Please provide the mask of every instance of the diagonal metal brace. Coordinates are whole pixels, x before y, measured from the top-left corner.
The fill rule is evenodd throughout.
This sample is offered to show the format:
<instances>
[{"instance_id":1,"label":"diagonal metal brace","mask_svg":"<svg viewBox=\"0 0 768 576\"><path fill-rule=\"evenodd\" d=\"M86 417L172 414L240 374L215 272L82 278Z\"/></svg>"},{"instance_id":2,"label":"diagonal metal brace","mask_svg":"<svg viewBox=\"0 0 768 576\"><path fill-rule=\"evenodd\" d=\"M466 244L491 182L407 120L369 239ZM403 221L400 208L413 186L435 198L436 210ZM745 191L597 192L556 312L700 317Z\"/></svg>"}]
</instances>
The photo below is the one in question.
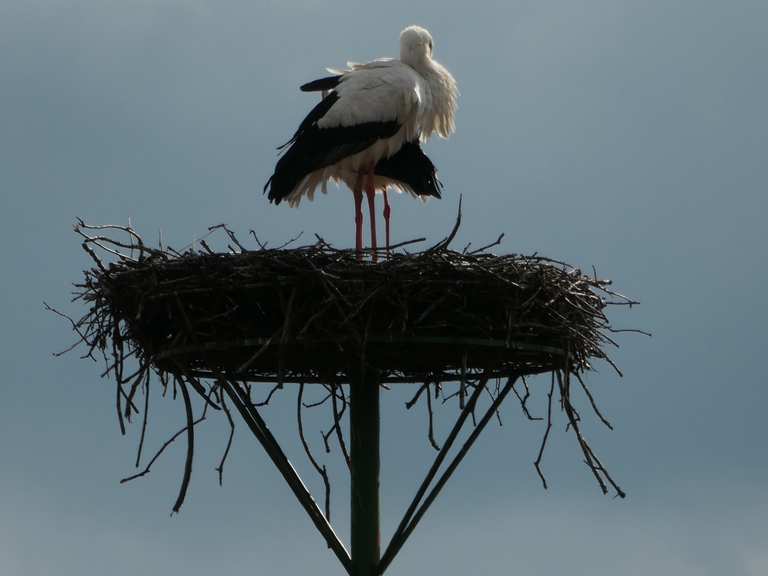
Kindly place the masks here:
<instances>
[{"instance_id":1,"label":"diagonal metal brace","mask_svg":"<svg viewBox=\"0 0 768 576\"><path fill-rule=\"evenodd\" d=\"M265 450L322 536L344 567L347 573L351 573L351 558L348 552L328 521L323 514L307 488L270 431L265 422L246 395L237 384L227 379L221 379L222 386L240 413L244 421Z\"/></svg>"},{"instance_id":2,"label":"diagonal metal brace","mask_svg":"<svg viewBox=\"0 0 768 576\"><path fill-rule=\"evenodd\" d=\"M391 562L402 547L418 523L450 477L466 455L478 437L513 387L518 377L511 376L460 449L440 476L422 503L422 499L460 432L468 416L473 412L479 397L486 387L488 378L483 377L459 416L443 446L425 477L385 551L379 563L379 575L383 574Z\"/></svg>"}]
</instances>

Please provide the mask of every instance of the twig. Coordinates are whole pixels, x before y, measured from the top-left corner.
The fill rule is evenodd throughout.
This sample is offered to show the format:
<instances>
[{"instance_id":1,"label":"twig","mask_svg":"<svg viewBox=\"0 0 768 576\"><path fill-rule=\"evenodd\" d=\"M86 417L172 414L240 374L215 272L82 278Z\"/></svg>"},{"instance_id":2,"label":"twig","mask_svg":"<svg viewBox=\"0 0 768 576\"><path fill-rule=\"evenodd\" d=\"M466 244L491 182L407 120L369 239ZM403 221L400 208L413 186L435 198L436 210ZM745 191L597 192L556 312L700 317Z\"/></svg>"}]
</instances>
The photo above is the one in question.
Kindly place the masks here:
<instances>
[{"instance_id":1,"label":"twig","mask_svg":"<svg viewBox=\"0 0 768 576\"><path fill-rule=\"evenodd\" d=\"M184 402L187 421L187 453L185 462L184 473L178 497L173 507L173 512L178 513L185 499L191 477L194 452L194 422L190 397L184 379L180 377L179 382ZM205 404L206 407L210 404Z\"/></svg>"},{"instance_id":2,"label":"twig","mask_svg":"<svg viewBox=\"0 0 768 576\"><path fill-rule=\"evenodd\" d=\"M278 250L283 249L297 241L303 235L303 231L301 231L295 236L291 238L287 241L275 248L275 250Z\"/></svg>"},{"instance_id":3,"label":"twig","mask_svg":"<svg viewBox=\"0 0 768 576\"><path fill-rule=\"evenodd\" d=\"M332 390L332 403L334 422L333 428L335 429L338 442L348 468L351 469L351 460L341 429L341 419L347 406L347 401L344 395L343 388L339 385L343 402L341 411L338 410L337 401L335 390L336 384L331 384Z\"/></svg>"},{"instance_id":4,"label":"twig","mask_svg":"<svg viewBox=\"0 0 768 576\"><path fill-rule=\"evenodd\" d=\"M125 436L126 433L126 429L123 417L121 403L121 395L124 394L120 380L116 378L116 409L121 435Z\"/></svg>"},{"instance_id":5,"label":"twig","mask_svg":"<svg viewBox=\"0 0 768 576\"><path fill-rule=\"evenodd\" d=\"M235 430L235 425L225 399L225 395L222 391L220 395L221 406L227 418L229 426L229 433L227 443L225 449L218 466L215 469L218 474L219 485L223 486L223 469L231 447ZM223 386L220 382L219 387Z\"/></svg>"},{"instance_id":6,"label":"twig","mask_svg":"<svg viewBox=\"0 0 768 576\"><path fill-rule=\"evenodd\" d=\"M611 424L603 415L598 408L594 398L589 389L579 374L575 372L576 377L587 396L590 402L592 408L595 413L604 425L613 431L613 427Z\"/></svg>"},{"instance_id":7,"label":"twig","mask_svg":"<svg viewBox=\"0 0 768 576\"><path fill-rule=\"evenodd\" d=\"M259 407L267 406L270 402L274 393L278 390L283 389L283 384L279 383L275 385L270 391L267 396L263 401L254 403L254 406Z\"/></svg>"},{"instance_id":8,"label":"twig","mask_svg":"<svg viewBox=\"0 0 768 576\"><path fill-rule=\"evenodd\" d=\"M149 462L142 472L126 477L120 480L121 484L125 483L146 475L151 471L151 467L164 451L170 445L180 436L187 431L187 426L185 426L179 430L166 441L155 454ZM206 415L205 413L192 423L194 426L206 419Z\"/></svg>"},{"instance_id":9,"label":"twig","mask_svg":"<svg viewBox=\"0 0 768 576\"><path fill-rule=\"evenodd\" d=\"M437 443L434 437L433 422L433 412L432 405L431 396L428 392L426 395L426 402L428 414L428 435L429 441L431 445L436 451L440 452L440 447Z\"/></svg>"},{"instance_id":10,"label":"twig","mask_svg":"<svg viewBox=\"0 0 768 576\"><path fill-rule=\"evenodd\" d=\"M266 243L262 243L258 237L255 232L252 228L249 232L253 237L261 250L263 251L267 249L267 245Z\"/></svg>"},{"instance_id":11,"label":"twig","mask_svg":"<svg viewBox=\"0 0 768 576\"><path fill-rule=\"evenodd\" d=\"M513 387L513 391L520 403L522 409L524 413L528 420L534 421L538 421L543 419L540 417L533 417L530 413L527 407L527 401L530 396L530 391L525 377L521 377L525 390L525 394L521 397L516 388L517 387Z\"/></svg>"},{"instance_id":12,"label":"twig","mask_svg":"<svg viewBox=\"0 0 768 576\"><path fill-rule=\"evenodd\" d=\"M551 412L552 414L552 400L554 389L555 379L555 375L553 371L551 379L551 384L548 394L547 425L540 446L537 458L534 463L535 467L543 485L544 489L548 488L547 482L540 465L541 463L548 438L552 425Z\"/></svg>"},{"instance_id":13,"label":"twig","mask_svg":"<svg viewBox=\"0 0 768 576\"><path fill-rule=\"evenodd\" d=\"M235 234L228 226L224 223L208 227L208 231L211 232L217 229L223 229L232 241L238 248L242 253L249 251L240 243Z\"/></svg>"},{"instance_id":14,"label":"twig","mask_svg":"<svg viewBox=\"0 0 768 576\"><path fill-rule=\"evenodd\" d=\"M428 389L428 384L426 383L419 387L419 388L411 400L407 401L405 404L406 408L410 410L416 403L423 392Z\"/></svg>"},{"instance_id":15,"label":"twig","mask_svg":"<svg viewBox=\"0 0 768 576\"><path fill-rule=\"evenodd\" d=\"M325 505L324 507L326 519L330 521L330 484L327 472L325 466L320 466L313 455L304 435L302 415L302 400L304 389L304 384L300 383L297 398L297 420L299 436L305 452L312 465L322 478L325 490Z\"/></svg>"},{"instance_id":16,"label":"twig","mask_svg":"<svg viewBox=\"0 0 768 576\"><path fill-rule=\"evenodd\" d=\"M433 246L426 251L429 252L433 252L442 250L446 249L454 238L459 229L461 223L462 215L462 195L460 195L456 221L453 228L447 237Z\"/></svg>"},{"instance_id":17,"label":"twig","mask_svg":"<svg viewBox=\"0 0 768 576\"><path fill-rule=\"evenodd\" d=\"M135 467L138 468L140 464L145 438L147 426L149 409L150 377L151 374L149 369L146 369L145 383L144 387L145 401L142 422L142 426L136 459Z\"/></svg>"},{"instance_id":18,"label":"twig","mask_svg":"<svg viewBox=\"0 0 768 576\"><path fill-rule=\"evenodd\" d=\"M494 242L483 246L470 252L466 252L469 256L484 252L490 248L496 246L500 244L505 235L504 233L501 233Z\"/></svg>"}]
</instances>

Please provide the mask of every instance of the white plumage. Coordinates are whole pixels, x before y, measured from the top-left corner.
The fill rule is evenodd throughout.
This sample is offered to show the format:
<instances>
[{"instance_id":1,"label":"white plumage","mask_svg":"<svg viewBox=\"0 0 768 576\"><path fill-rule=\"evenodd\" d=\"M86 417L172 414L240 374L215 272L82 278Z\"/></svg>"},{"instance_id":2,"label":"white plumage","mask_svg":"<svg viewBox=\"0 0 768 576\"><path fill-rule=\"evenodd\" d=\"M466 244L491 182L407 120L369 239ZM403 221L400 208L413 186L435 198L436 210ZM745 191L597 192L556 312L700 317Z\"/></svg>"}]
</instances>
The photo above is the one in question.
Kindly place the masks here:
<instances>
[{"instance_id":1,"label":"white plumage","mask_svg":"<svg viewBox=\"0 0 768 576\"><path fill-rule=\"evenodd\" d=\"M361 249L361 217L360 206L364 185L371 209L376 188L384 189L386 202L386 186L391 185L402 191L409 191L419 196L439 196L439 184L434 175L434 167L417 145L435 133L446 138L454 131L458 92L454 77L432 57L433 40L428 31L418 26L410 26L402 31L400 37L400 59L380 59L364 64L349 64L346 70L328 70L334 75L303 85L302 91L323 91L324 98L308 115L298 128L265 188L269 190L269 199L276 203L286 199L291 206L296 206L305 195L312 199L318 185L324 192L327 181L357 182L352 186L356 202L357 248ZM414 145L401 158L395 157L406 143ZM375 248L375 225L371 211L372 241ZM386 160L387 168L377 172L377 165ZM389 204L385 204L385 217L389 225Z\"/></svg>"}]
</instances>

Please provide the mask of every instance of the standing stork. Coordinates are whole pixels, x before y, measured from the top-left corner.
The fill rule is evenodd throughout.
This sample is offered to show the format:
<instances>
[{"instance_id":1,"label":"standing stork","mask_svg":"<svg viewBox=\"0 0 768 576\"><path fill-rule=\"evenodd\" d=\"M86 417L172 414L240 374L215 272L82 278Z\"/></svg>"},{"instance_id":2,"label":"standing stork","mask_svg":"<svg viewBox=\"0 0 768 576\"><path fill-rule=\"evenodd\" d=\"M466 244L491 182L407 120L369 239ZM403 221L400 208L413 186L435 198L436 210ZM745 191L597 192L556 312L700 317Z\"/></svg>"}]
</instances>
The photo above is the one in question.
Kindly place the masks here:
<instances>
[{"instance_id":1,"label":"standing stork","mask_svg":"<svg viewBox=\"0 0 768 576\"><path fill-rule=\"evenodd\" d=\"M435 175L435 167L418 145L434 133L446 139L455 129L454 117L457 106L458 91L455 79L444 67L432 58L433 41L429 32L420 26L408 26L400 34L400 59L380 59L364 64L348 63L348 69L342 71L328 70L334 74L300 86L302 91L320 91L324 96L301 123L292 138L279 149L285 149L264 189L270 201L277 204L286 199L290 206L297 206L305 194L311 201L318 186L325 192L328 180L345 183L353 190L355 205L356 249L360 259L362 251L362 199L364 190L368 200L373 258L377 256L374 199L376 190L381 189L384 196L387 249L390 242L390 209L387 194L388 185L420 197L431 196L440 197L440 184Z\"/></svg>"}]
</instances>

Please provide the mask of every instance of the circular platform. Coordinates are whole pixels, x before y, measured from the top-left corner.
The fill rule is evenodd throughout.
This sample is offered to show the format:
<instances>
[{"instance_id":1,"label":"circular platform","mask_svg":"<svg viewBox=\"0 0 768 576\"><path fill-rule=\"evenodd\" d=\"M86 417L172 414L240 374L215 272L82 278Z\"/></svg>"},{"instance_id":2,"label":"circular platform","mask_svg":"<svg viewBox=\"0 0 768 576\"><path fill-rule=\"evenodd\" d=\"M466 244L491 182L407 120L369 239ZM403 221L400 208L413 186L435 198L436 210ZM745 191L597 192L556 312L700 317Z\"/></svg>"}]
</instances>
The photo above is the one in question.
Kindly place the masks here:
<instances>
[{"instance_id":1,"label":"circular platform","mask_svg":"<svg viewBox=\"0 0 768 576\"><path fill-rule=\"evenodd\" d=\"M579 371L589 367L590 358L601 358L608 322L603 312L605 283L566 265L536 256L468 254L442 249L412 254L397 254L379 263L359 262L352 251L336 250L322 244L294 249L249 251L235 254L190 253L182 255L155 255L135 260L124 260L87 272L85 299L94 302L93 312L106 321L103 327L107 337L117 337L139 356L159 370L172 373L183 371L207 378L225 374L243 381L344 381L349 366L361 360L382 371L384 381L401 382L455 379L478 372L495 375L532 374L564 368Z\"/></svg>"}]
</instances>

